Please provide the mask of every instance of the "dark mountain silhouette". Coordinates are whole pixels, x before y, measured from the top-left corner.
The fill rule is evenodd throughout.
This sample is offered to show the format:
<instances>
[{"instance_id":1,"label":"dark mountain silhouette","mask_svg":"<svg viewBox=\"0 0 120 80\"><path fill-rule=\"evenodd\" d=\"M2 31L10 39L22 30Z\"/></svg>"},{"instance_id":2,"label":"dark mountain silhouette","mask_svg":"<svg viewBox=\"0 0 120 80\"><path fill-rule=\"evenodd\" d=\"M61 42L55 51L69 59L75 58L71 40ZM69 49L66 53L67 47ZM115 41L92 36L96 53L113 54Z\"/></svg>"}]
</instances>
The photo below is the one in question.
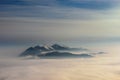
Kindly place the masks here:
<instances>
[{"instance_id":1,"label":"dark mountain silhouette","mask_svg":"<svg viewBox=\"0 0 120 80\"><path fill-rule=\"evenodd\" d=\"M40 50L33 47L29 47L31 48L26 49L24 52L19 55L20 56L30 56L28 55L34 56L38 54L40 54Z\"/></svg>"},{"instance_id":2,"label":"dark mountain silhouette","mask_svg":"<svg viewBox=\"0 0 120 80\"><path fill-rule=\"evenodd\" d=\"M71 48L64 46L62 46L58 44L54 44L50 46L48 45L40 46L38 45L34 47L31 47L27 49L22 53L18 56L24 57L22 56L31 56L46 57L93 57L91 55L85 54L73 54L68 51L73 50L78 50L78 48ZM84 49L80 48L80 49L84 50L88 50L86 49ZM68 52L65 52L66 51Z\"/></svg>"},{"instance_id":3,"label":"dark mountain silhouette","mask_svg":"<svg viewBox=\"0 0 120 80\"><path fill-rule=\"evenodd\" d=\"M44 46L40 46L38 45L33 48L40 50L41 51L46 51L55 50L51 47L46 45Z\"/></svg>"},{"instance_id":4,"label":"dark mountain silhouette","mask_svg":"<svg viewBox=\"0 0 120 80\"><path fill-rule=\"evenodd\" d=\"M49 52L43 55L39 55L39 57L45 57L43 58L48 57L76 57L81 58L79 57L85 58L89 58L94 56L87 54L74 54L67 52L61 52L55 51L53 52Z\"/></svg>"},{"instance_id":5,"label":"dark mountain silhouette","mask_svg":"<svg viewBox=\"0 0 120 80\"><path fill-rule=\"evenodd\" d=\"M53 52L49 52L44 55L38 55L41 56L72 56L74 54L67 52L61 52L55 51Z\"/></svg>"},{"instance_id":6,"label":"dark mountain silhouette","mask_svg":"<svg viewBox=\"0 0 120 80\"><path fill-rule=\"evenodd\" d=\"M58 44L53 44L51 47L56 50L69 50L71 48L64 46L62 46Z\"/></svg>"}]
</instances>

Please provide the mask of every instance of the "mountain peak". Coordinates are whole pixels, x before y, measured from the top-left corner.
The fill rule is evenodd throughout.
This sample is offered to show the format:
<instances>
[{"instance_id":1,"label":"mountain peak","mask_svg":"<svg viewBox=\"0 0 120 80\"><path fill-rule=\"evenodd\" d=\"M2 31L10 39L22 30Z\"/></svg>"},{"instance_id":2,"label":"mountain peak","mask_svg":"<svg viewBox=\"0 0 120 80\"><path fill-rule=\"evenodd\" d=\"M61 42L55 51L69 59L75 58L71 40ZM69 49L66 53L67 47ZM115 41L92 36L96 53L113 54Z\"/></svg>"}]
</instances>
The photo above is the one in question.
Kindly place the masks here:
<instances>
[{"instance_id":1,"label":"mountain peak","mask_svg":"<svg viewBox=\"0 0 120 80\"><path fill-rule=\"evenodd\" d=\"M33 47L30 47L23 52L23 53L20 54L20 56L29 56L30 55L30 56L41 56L41 55L46 55L47 56L49 54L49 55L64 55L65 56L65 55L69 55L69 56L72 55L73 56L71 53L69 53L69 51L75 51L75 50L78 50L78 48L70 48L62 45L59 45L59 44L53 44L53 45L42 45L41 47L40 45L37 45ZM66 52L66 51L68 51ZM68 52L68 53L67 53ZM75 56L75 55L74 55ZM84 56L84 55L83 56Z\"/></svg>"},{"instance_id":2,"label":"mountain peak","mask_svg":"<svg viewBox=\"0 0 120 80\"><path fill-rule=\"evenodd\" d=\"M68 50L70 48L57 44L52 44L54 45L50 46L56 50Z\"/></svg>"}]
</instances>

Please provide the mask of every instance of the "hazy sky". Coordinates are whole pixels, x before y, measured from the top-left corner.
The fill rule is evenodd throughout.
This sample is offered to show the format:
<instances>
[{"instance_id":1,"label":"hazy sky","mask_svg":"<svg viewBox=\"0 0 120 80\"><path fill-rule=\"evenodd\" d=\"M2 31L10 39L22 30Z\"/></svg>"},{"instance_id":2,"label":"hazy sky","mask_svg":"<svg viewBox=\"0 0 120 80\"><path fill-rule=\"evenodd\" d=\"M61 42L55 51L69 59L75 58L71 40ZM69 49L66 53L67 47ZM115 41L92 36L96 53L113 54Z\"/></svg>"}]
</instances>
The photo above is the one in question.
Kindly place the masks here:
<instances>
[{"instance_id":1,"label":"hazy sky","mask_svg":"<svg viewBox=\"0 0 120 80\"><path fill-rule=\"evenodd\" d=\"M43 41L47 40L51 41L55 40L62 41L76 40L80 40L82 39L87 41L92 40L101 40L110 39L114 40L114 39L118 40L120 37L120 1L118 0L0 0L0 43L4 43L8 42L9 43L22 43L38 41Z\"/></svg>"}]
</instances>

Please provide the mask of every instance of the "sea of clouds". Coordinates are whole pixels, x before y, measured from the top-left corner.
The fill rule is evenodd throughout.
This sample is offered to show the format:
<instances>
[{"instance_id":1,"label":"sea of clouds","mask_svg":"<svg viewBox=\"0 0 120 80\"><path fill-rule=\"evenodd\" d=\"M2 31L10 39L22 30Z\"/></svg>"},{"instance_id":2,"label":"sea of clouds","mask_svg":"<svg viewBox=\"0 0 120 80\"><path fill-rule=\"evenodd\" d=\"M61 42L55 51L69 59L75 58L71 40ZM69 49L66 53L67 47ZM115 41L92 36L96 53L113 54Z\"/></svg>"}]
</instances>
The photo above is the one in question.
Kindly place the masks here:
<instances>
[{"instance_id":1,"label":"sea of clouds","mask_svg":"<svg viewBox=\"0 0 120 80\"><path fill-rule=\"evenodd\" d=\"M8 57L2 57L3 55L3 53L1 53L2 55L0 58L0 80L120 80L120 60L119 55L120 57L119 51L120 53L119 46L110 46L108 47L102 47L109 53L105 54L99 55L92 58L77 58L61 59L27 59L15 57L16 56L12 57L6 56ZM19 52L25 49L21 48L22 49L18 51ZM16 49L15 52L17 52L17 51ZM11 52L10 55L12 54Z\"/></svg>"}]
</instances>

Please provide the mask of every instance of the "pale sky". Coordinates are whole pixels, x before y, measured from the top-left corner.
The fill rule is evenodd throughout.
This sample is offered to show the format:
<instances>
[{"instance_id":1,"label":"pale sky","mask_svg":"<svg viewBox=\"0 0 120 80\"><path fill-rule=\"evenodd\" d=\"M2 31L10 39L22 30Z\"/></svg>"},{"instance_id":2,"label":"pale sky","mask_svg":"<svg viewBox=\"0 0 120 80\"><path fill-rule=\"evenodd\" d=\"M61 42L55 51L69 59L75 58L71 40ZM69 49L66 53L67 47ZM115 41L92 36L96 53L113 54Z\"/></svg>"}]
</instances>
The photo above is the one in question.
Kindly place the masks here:
<instances>
[{"instance_id":1,"label":"pale sky","mask_svg":"<svg viewBox=\"0 0 120 80\"><path fill-rule=\"evenodd\" d=\"M94 40L104 40L105 38L112 39L119 39L120 37L120 11L120 1L118 0L1 0L0 3L0 42L2 43L11 42L20 43L32 41L39 41L52 40L65 41L74 40L87 39L89 42L89 38L94 38Z\"/></svg>"}]
</instances>

